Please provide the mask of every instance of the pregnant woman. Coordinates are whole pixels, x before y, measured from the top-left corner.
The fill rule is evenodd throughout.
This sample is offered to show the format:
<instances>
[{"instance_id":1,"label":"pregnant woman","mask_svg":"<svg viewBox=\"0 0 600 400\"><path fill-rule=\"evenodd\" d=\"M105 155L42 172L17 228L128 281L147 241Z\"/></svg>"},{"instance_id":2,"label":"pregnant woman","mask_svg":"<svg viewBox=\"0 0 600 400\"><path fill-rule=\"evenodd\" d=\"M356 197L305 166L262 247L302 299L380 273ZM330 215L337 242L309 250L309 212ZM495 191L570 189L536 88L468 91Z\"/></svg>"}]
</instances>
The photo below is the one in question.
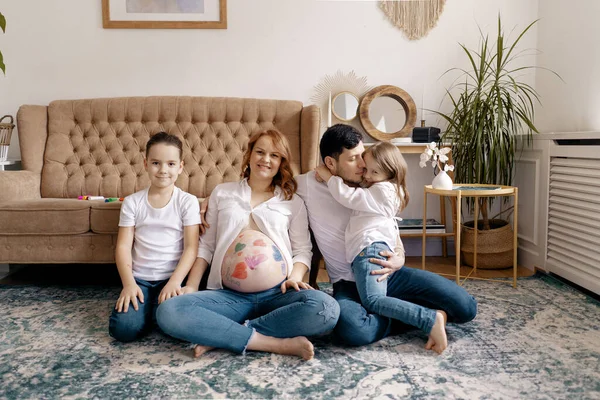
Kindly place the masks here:
<instances>
[{"instance_id":1,"label":"pregnant woman","mask_svg":"<svg viewBox=\"0 0 600 400\"><path fill-rule=\"evenodd\" d=\"M307 214L303 201L295 194L296 186L290 165L290 151L286 138L278 131L268 130L251 137L242 166L243 181L220 184L212 191L205 220L210 226L200 240L198 256L182 291L187 294L162 302L157 311L157 322L164 332L174 337L196 344L194 355L198 357L212 348L221 348L240 353L250 350L292 355L308 360L314 356L314 347L306 337L322 334L333 329L339 317L339 306L333 298L322 292L314 290L302 280L309 267L312 256ZM207 291L198 291L200 280L210 263Z\"/></svg>"}]
</instances>

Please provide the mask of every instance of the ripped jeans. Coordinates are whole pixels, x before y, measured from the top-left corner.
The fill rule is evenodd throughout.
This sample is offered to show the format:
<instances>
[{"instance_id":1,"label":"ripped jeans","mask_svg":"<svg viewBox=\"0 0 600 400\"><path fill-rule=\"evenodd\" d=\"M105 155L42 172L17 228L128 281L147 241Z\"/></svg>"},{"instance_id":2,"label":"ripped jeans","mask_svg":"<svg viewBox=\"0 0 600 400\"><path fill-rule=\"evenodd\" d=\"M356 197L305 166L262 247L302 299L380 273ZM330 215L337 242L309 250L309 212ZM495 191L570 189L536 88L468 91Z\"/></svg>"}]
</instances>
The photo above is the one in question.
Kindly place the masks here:
<instances>
[{"instance_id":1,"label":"ripped jeans","mask_svg":"<svg viewBox=\"0 0 600 400\"><path fill-rule=\"evenodd\" d=\"M225 349L239 353L244 353L254 330L266 336L285 338L300 336L316 336L332 331L338 321L339 313L339 306L336 300L324 293L316 290L304 290L296 291L292 288L282 293L279 285L271 289L256 293L244 293L226 289L200 291L172 298L158 306L156 317L159 326L167 335L196 344Z\"/></svg>"}]
</instances>

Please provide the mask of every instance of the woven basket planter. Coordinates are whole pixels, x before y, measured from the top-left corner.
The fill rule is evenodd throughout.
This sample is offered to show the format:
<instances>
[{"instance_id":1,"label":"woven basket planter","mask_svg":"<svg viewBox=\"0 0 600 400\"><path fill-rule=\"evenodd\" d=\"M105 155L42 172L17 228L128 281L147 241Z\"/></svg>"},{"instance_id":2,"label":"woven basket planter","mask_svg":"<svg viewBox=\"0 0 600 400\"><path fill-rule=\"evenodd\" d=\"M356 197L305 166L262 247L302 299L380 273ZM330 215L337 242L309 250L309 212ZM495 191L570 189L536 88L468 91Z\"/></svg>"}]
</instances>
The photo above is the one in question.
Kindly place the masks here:
<instances>
[{"instance_id":1,"label":"woven basket planter","mask_svg":"<svg viewBox=\"0 0 600 400\"><path fill-rule=\"evenodd\" d=\"M13 117L9 115L4 115L0 120L0 161L6 161L8 154L8 150L10 143L12 132L15 126L13 123ZM10 121L9 123L3 122L8 117Z\"/></svg>"},{"instance_id":2,"label":"woven basket planter","mask_svg":"<svg viewBox=\"0 0 600 400\"><path fill-rule=\"evenodd\" d=\"M512 227L506 220L494 219L490 221L491 230L482 230L483 224L482 220L478 220L477 243L477 268L486 269L501 269L508 268L513 266L513 231ZM461 255L462 259L466 265L473 266L474 252L474 221L470 221L462 225L461 236Z\"/></svg>"}]
</instances>

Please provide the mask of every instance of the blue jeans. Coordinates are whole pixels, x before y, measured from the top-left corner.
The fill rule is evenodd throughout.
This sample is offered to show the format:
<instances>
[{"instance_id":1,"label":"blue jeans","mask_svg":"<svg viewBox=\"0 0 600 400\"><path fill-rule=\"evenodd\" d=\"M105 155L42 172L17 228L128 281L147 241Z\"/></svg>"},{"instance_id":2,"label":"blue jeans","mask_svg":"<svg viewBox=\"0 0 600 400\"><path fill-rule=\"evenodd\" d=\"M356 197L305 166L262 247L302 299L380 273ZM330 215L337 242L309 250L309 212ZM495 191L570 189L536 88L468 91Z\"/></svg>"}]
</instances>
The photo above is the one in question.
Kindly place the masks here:
<instances>
[{"instance_id":1,"label":"blue jeans","mask_svg":"<svg viewBox=\"0 0 600 400\"><path fill-rule=\"evenodd\" d=\"M371 275L371 271L381 269L379 265L371 263L369 259L373 258L386 259L380 255L380 251L392 251L384 242L375 242L361 251L355 258L352 263L352 270L354 274L356 285L361 302L367 312L376 314L398 320L408 325L415 326L429 334L435 323L436 314L436 310L421 306L417 304L397 298L387 296L387 286L386 282L377 282L381 275Z\"/></svg>"},{"instance_id":2,"label":"blue jeans","mask_svg":"<svg viewBox=\"0 0 600 400\"><path fill-rule=\"evenodd\" d=\"M339 304L330 296L317 290L299 290L289 289L283 294L279 285L271 289L256 293L243 293L227 289L199 291L170 299L162 303L157 310L157 323L164 333L182 340L201 345L225 349L239 353L244 353L254 330L266 336L283 338L320 335L333 330L339 318Z\"/></svg>"},{"instance_id":3,"label":"blue jeans","mask_svg":"<svg viewBox=\"0 0 600 400\"><path fill-rule=\"evenodd\" d=\"M152 329L155 324L156 318L156 312L158 305L158 298L162 289L169 280L153 281L147 281L135 278L135 280L143 293L144 303L141 303L138 298L138 310L136 311L130 302L128 312L118 312L113 308L109 321L109 334L118 341L125 342L130 342L137 339L146 334Z\"/></svg>"},{"instance_id":4,"label":"blue jeans","mask_svg":"<svg viewBox=\"0 0 600 400\"><path fill-rule=\"evenodd\" d=\"M448 322L459 323L469 322L477 315L477 301L461 287L441 276L427 271L411 268L405 266L388 277L387 284L387 296L399 299L435 310L442 310L446 312L448 317ZM392 330L392 318L370 313L362 306L356 283L342 280L333 284L334 296L340 306L340 317L334 332L336 338L341 342L347 345L359 346L375 342L389 335ZM381 282L381 286L387 283Z\"/></svg>"}]
</instances>

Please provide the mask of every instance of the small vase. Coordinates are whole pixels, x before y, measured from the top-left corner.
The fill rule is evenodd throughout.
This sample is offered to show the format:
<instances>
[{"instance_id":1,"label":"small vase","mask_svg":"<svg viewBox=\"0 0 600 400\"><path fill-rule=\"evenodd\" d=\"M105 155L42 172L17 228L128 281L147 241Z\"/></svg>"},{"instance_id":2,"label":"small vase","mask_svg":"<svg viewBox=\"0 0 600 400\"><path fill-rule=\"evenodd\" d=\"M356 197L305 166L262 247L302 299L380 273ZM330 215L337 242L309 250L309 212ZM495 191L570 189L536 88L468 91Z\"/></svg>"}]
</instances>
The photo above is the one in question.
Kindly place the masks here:
<instances>
[{"instance_id":1,"label":"small vase","mask_svg":"<svg viewBox=\"0 0 600 400\"><path fill-rule=\"evenodd\" d=\"M435 176L432 182L432 188L437 189L447 190L451 190L453 188L453 184L452 180L448 174L444 171L442 170Z\"/></svg>"}]
</instances>

